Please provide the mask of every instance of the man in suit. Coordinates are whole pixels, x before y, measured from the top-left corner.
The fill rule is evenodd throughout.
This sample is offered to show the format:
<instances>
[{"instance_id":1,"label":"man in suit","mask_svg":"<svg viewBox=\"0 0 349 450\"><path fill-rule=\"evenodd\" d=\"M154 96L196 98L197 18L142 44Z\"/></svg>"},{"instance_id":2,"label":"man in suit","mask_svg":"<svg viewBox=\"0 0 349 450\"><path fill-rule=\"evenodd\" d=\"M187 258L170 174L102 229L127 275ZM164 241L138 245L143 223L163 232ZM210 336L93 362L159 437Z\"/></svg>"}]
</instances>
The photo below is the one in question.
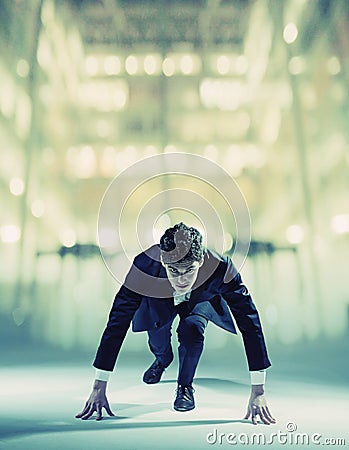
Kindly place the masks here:
<instances>
[{"instance_id":1,"label":"man in suit","mask_svg":"<svg viewBox=\"0 0 349 450\"><path fill-rule=\"evenodd\" d=\"M255 425L259 416L262 422L268 424L276 423L268 408L264 395L265 369L271 365L268 357L258 312L247 289L243 283L240 275L230 259L205 248L202 243L202 237L198 230L181 222L166 230L158 245L154 245L135 257L133 264L116 296L93 364L96 369L96 377L92 392L83 409L76 418L88 419L96 411L98 421L102 418L103 406L109 415L113 415L106 396L106 388L110 373L113 371L118 354L131 322L133 331L147 331L149 347L156 359L143 375L143 382L150 384L158 383L166 367L170 365L173 359L173 353L171 343L171 324L178 313L180 318L177 330L179 345L178 350L179 362L176 397L173 408L177 411L188 411L195 408L193 380L203 348L205 329L209 320L229 332L236 334L233 316L242 335L251 378L251 393L245 418L251 417Z\"/></svg>"}]
</instances>

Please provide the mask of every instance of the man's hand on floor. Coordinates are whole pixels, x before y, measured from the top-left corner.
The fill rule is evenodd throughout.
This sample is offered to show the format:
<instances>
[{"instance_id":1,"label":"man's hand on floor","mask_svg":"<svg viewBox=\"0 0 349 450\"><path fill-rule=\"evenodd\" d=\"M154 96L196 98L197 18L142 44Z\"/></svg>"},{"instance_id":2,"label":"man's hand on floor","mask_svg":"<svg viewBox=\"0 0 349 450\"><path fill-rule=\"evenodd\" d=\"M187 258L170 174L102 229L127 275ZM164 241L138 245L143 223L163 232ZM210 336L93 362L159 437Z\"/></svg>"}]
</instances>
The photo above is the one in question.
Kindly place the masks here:
<instances>
[{"instance_id":1,"label":"man's hand on floor","mask_svg":"<svg viewBox=\"0 0 349 450\"><path fill-rule=\"evenodd\" d=\"M90 396L86 402L83 410L78 414L74 417L83 419L84 421L92 416L94 412L97 412L97 416L96 419L97 421L102 419L102 408L104 408L110 416L114 416L114 413L111 411L108 400L106 396L106 388L107 382L98 380L95 380L92 392L91 392Z\"/></svg>"},{"instance_id":2,"label":"man's hand on floor","mask_svg":"<svg viewBox=\"0 0 349 450\"><path fill-rule=\"evenodd\" d=\"M246 415L245 415L244 419L249 419L250 415L253 424L257 425L257 417L259 416L261 421L265 424L269 424L268 425L276 423L276 419L272 416L267 405L266 399L264 395L264 385L251 385L251 393L248 404L247 411Z\"/></svg>"}]
</instances>

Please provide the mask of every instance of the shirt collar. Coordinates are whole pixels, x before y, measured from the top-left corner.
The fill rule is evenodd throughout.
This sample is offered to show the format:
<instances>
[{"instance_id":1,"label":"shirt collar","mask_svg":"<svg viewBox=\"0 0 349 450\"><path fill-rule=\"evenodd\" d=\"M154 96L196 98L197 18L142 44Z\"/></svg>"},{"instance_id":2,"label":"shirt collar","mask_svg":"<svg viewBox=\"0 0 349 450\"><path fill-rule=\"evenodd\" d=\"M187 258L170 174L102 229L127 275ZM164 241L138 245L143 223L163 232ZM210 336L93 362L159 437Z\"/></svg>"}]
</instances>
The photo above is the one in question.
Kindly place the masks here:
<instances>
[{"instance_id":1,"label":"shirt collar","mask_svg":"<svg viewBox=\"0 0 349 450\"><path fill-rule=\"evenodd\" d=\"M180 297L182 297L186 299L187 300L189 300L190 296L192 291L190 290L185 293L181 294L176 292L176 291L173 292L173 296L177 298Z\"/></svg>"}]
</instances>

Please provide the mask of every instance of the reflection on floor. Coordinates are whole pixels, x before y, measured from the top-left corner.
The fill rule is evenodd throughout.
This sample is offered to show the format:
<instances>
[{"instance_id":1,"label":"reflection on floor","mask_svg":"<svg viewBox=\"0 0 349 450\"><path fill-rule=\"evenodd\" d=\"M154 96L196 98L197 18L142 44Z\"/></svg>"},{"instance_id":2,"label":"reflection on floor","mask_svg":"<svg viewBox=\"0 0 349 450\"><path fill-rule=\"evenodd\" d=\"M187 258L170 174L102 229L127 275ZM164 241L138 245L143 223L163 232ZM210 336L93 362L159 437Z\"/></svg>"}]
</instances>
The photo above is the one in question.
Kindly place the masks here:
<instances>
[{"instance_id":1,"label":"reflection on floor","mask_svg":"<svg viewBox=\"0 0 349 450\"><path fill-rule=\"evenodd\" d=\"M256 448L258 442L276 448L298 447L317 448L329 437L337 442L330 447L342 446L343 438L348 446L349 438L347 423L349 392L348 381L334 370L332 378L319 378L303 375L301 371L294 372L294 366L281 361L268 376L267 397L270 409L277 420L277 424L269 426L261 424L255 426L243 419L249 394L248 377L239 367L231 377L221 376L227 373L217 364L209 364L209 358L204 359L200 365L195 384L196 409L189 412L175 412L172 407L176 385L176 361L167 371L159 385L146 385L141 382L142 372L146 367L145 356L122 361L109 384L108 395L115 417L105 417L100 423L93 419L83 421L73 418L81 409L89 394L93 378L93 371L88 363L38 355L32 358L19 350L4 357L5 364L0 371L1 400L0 423L0 448L28 450L74 449L81 450L113 448L122 450L171 449L185 450L193 449L242 447L247 448ZM325 362L324 354L319 357L319 365ZM151 355L146 355L147 363L151 362Z\"/></svg>"}]
</instances>

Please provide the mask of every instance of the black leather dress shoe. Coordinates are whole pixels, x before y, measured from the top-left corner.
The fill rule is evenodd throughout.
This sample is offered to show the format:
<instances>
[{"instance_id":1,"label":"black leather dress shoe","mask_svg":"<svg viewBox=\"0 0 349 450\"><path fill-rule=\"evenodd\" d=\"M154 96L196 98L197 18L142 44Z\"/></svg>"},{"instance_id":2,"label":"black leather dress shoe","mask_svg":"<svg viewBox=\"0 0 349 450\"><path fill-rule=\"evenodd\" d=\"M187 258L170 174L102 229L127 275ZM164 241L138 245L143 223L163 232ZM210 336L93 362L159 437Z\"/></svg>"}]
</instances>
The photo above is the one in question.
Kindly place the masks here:
<instances>
[{"instance_id":1,"label":"black leather dress shoe","mask_svg":"<svg viewBox=\"0 0 349 450\"><path fill-rule=\"evenodd\" d=\"M174 402L174 409L177 411L189 411L195 408L194 394L193 396L194 391L193 387L190 385L185 386L183 385L178 385L178 387L176 393L176 398Z\"/></svg>"},{"instance_id":2,"label":"black leather dress shoe","mask_svg":"<svg viewBox=\"0 0 349 450\"><path fill-rule=\"evenodd\" d=\"M159 382L164 371L165 371L165 367L156 359L153 363L145 372L143 376L143 381L147 384L155 384Z\"/></svg>"}]
</instances>

